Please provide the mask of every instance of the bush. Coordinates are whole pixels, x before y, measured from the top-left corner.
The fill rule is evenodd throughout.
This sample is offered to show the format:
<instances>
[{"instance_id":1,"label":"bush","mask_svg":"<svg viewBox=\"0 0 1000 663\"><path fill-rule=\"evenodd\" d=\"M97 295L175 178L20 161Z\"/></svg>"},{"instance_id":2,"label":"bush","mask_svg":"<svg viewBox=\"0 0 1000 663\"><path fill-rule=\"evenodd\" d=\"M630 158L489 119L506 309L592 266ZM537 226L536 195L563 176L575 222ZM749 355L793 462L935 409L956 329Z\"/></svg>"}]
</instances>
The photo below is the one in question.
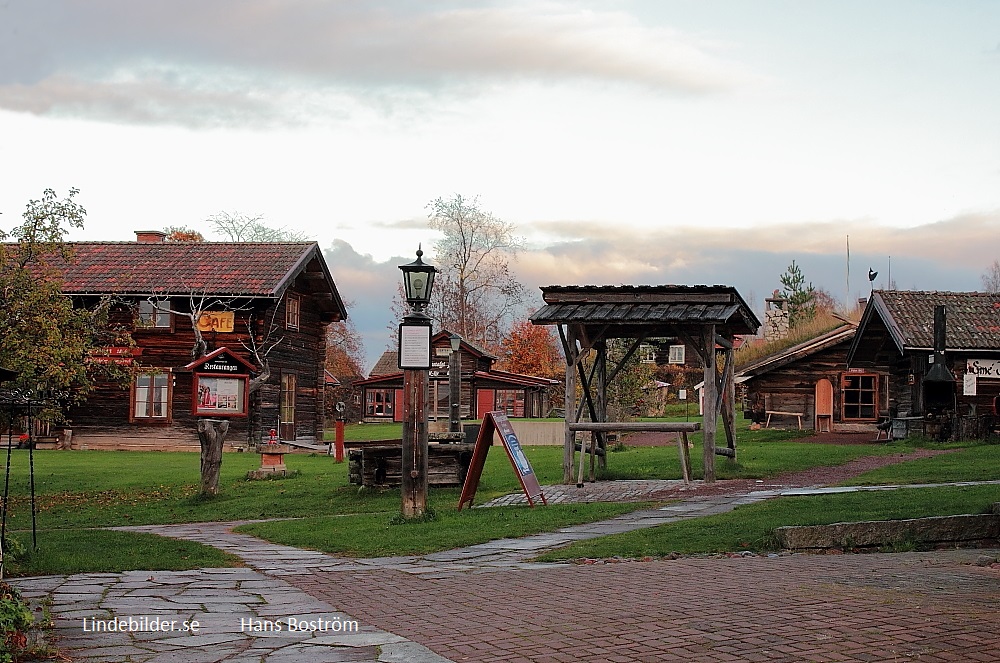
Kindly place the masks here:
<instances>
[{"instance_id":1,"label":"bush","mask_svg":"<svg viewBox=\"0 0 1000 663\"><path fill-rule=\"evenodd\" d=\"M27 651L28 640L27 633L33 622L33 615L17 589L4 582L0 582L0 639L0 663L11 663L17 660L18 655Z\"/></svg>"}]
</instances>

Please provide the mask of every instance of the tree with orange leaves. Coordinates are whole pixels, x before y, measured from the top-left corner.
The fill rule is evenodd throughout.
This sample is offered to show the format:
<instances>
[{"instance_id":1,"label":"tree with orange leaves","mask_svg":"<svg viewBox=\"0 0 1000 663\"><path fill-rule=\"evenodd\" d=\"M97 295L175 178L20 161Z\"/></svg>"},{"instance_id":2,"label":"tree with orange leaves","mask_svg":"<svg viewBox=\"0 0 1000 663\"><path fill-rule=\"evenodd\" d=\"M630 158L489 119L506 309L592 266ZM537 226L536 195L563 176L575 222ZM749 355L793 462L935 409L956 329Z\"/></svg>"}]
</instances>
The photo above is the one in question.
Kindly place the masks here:
<instances>
[{"instance_id":1,"label":"tree with orange leaves","mask_svg":"<svg viewBox=\"0 0 1000 663\"><path fill-rule=\"evenodd\" d=\"M167 236L165 241L172 242L204 242L205 238L199 231L183 226L169 226L163 229Z\"/></svg>"},{"instance_id":2,"label":"tree with orange leaves","mask_svg":"<svg viewBox=\"0 0 1000 663\"><path fill-rule=\"evenodd\" d=\"M497 367L502 370L520 374L554 378L558 378L564 373L564 365L557 341L551 327L535 325L526 319L513 324L509 333L501 342L500 358Z\"/></svg>"}]
</instances>

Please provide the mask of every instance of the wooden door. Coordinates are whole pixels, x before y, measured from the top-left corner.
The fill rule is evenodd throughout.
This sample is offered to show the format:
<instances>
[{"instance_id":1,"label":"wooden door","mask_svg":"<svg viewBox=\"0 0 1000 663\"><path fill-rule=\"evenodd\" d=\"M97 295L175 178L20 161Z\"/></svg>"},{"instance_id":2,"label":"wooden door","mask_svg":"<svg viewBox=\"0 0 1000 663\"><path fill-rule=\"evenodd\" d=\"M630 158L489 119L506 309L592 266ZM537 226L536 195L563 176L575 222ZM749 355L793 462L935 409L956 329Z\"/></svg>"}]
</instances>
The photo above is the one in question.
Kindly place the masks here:
<instances>
[{"instance_id":1,"label":"wooden door","mask_svg":"<svg viewBox=\"0 0 1000 663\"><path fill-rule=\"evenodd\" d=\"M484 417L486 413L494 410L495 404L495 390L491 389L479 389L477 392L477 412L473 416L476 418L480 418Z\"/></svg>"},{"instance_id":2,"label":"wooden door","mask_svg":"<svg viewBox=\"0 0 1000 663\"><path fill-rule=\"evenodd\" d=\"M403 404L404 390L401 388L394 390L393 415L393 422L403 422Z\"/></svg>"},{"instance_id":3,"label":"wooden door","mask_svg":"<svg viewBox=\"0 0 1000 663\"><path fill-rule=\"evenodd\" d=\"M821 379L816 382L815 389L815 423L814 427L817 432L831 432L833 420L833 387L831 382L827 379Z\"/></svg>"},{"instance_id":4,"label":"wooden door","mask_svg":"<svg viewBox=\"0 0 1000 663\"><path fill-rule=\"evenodd\" d=\"M281 378L281 388L279 412L279 435L281 440L287 440L294 441L296 438L295 421L296 389L297 384L296 375L292 373L282 373Z\"/></svg>"}]
</instances>

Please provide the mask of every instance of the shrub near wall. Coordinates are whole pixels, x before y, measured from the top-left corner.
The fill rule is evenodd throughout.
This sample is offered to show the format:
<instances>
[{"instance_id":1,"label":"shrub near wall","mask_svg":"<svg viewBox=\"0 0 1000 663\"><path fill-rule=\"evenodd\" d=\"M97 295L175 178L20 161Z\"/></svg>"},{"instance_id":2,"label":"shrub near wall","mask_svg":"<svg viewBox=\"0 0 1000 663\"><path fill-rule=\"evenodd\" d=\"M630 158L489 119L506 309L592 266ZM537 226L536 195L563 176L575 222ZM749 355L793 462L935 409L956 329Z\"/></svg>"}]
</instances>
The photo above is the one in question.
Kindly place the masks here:
<instances>
[{"instance_id":1,"label":"shrub near wall","mask_svg":"<svg viewBox=\"0 0 1000 663\"><path fill-rule=\"evenodd\" d=\"M11 663L16 660L19 655L27 651L28 643L28 632L33 622L33 616L29 608L24 602L18 590L3 582L0 582L0 639L0 663Z\"/></svg>"}]
</instances>

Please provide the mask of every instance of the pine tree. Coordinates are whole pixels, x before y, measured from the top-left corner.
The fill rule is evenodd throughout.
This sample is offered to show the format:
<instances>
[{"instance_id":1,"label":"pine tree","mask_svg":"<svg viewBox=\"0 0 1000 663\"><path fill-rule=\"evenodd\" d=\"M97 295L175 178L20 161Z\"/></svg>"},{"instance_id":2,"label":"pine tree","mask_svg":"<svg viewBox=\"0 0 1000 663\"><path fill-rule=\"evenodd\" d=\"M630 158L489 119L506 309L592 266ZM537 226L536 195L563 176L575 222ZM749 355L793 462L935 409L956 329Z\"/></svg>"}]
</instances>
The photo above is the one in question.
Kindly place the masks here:
<instances>
[{"instance_id":1,"label":"pine tree","mask_svg":"<svg viewBox=\"0 0 1000 663\"><path fill-rule=\"evenodd\" d=\"M780 281L783 286L783 293L788 303L789 313L789 326L793 328L801 323L805 323L813 319L816 313L816 292L811 281L807 285L801 269L793 259L785 273L780 276Z\"/></svg>"}]
</instances>

